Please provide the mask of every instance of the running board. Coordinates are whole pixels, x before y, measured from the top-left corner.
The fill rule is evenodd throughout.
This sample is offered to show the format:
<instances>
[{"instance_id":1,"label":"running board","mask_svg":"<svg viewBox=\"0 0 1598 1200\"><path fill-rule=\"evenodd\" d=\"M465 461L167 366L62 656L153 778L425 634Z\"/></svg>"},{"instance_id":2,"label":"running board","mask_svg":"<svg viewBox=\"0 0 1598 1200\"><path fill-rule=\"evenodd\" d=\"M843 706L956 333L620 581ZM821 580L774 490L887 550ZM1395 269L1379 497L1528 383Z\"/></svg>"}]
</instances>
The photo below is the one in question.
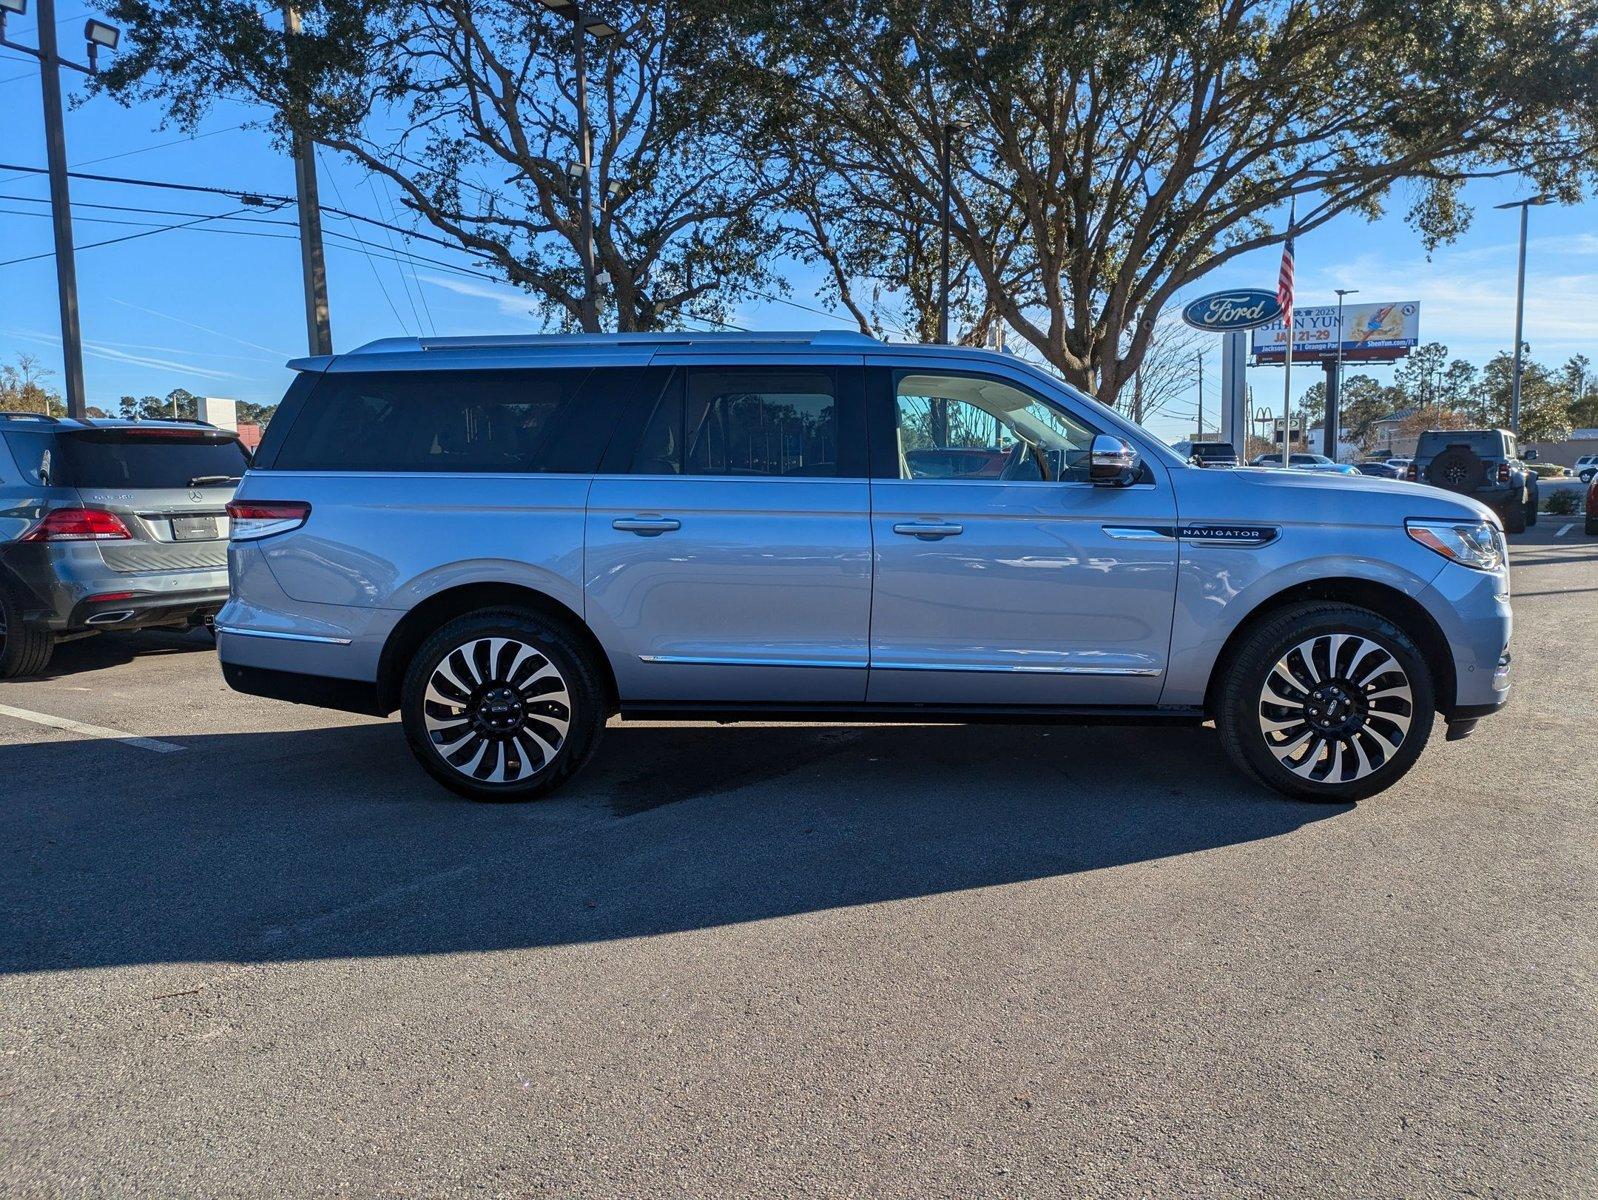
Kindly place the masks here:
<instances>
[{"instance_id":1,"label":"running board","mask_svg":"<svg viewBox=\"0 0 1598 1200\"><path fill-rule=\"evenodd\" d=\"M1198 725L1207 718L1201 707L947 705L734 703L684 705L677 702L624 702L619 715L627 721L711 721L724 724L743 722L793 722L953 724Z\"/></svg>"}]
</instances>

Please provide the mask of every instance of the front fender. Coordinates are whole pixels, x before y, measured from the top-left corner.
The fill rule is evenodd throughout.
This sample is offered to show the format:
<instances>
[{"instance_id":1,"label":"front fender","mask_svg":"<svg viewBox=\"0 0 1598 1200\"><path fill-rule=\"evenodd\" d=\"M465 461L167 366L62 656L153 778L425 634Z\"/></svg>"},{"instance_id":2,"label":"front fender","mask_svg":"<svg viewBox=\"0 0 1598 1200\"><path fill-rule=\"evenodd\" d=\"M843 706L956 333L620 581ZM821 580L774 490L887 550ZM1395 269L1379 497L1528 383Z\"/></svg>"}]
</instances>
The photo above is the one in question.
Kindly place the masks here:
<instances>
[{"instance_id":1,"label":"front fender","mask_svg":"<svg viewBox=\"0 0 1598 1200\"><path fill-rule=\"evenodd\" d=\"M1340 580L1390 587L1429 608L1427 589L1447 563L1409 539L1404 529L1391 530L1285 525L1275 543L1256 548L1185 541L1181 544L1169 670L1159 703L1170 706L1203 705L1217 660L1231 635L1256 611L1287 591L1311 584L1335 589ZM1363 552L1350 554L1347 543L1355 532L1370 545Z\"/></svg>"}]
</instances>

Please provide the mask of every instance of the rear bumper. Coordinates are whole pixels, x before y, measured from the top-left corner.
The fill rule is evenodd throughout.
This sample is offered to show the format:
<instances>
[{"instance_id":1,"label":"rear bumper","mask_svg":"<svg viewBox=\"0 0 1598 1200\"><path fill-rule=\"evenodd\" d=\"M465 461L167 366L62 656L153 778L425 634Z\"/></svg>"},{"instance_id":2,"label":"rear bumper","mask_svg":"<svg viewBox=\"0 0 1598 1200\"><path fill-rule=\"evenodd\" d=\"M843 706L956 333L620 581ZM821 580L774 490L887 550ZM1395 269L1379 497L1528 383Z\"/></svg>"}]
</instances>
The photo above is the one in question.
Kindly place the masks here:
<instances>
[{"instance_id":1,"label":"rear bumper","mask_svg":"<svg viewBox=\"0 0 1598 1200\"><path fill-rule=\"evenodd\" d=\"M228 573L225 565L195 569L142 572L116 572L105 563L97 544L87 542L56 545L16 544L7 547L0 562L7 582L22 599L23 619L58 633L104 628L130 629L200 620L218 611L228 598ZM119 621L106 618L125 613Z\"/></svg>"},{"instance_id":2,"label":"rear bumper","mask_svg":"<svg viewBox=\"0 0 1598 1200\"><path fill-rule=\"evenodd\" d=\"M235 662L222 662L222 670L225 680L231 688L242 693L311 706L376 716L387 716L389 712L380 705L376 683L248 666Z\"/></svg>"},{"instance_id":3,"label":"rear bumper","mask_svg":"<svg viewBox=\"0 0 1598 1200\"><path fill-rule=\"evenodd\" d=\"M225 583L220 590L214 587L187 591L139 592L125 586L106 593L94 593L74 605L63 628L69 630L87 629L134 629L183 623L198 625L213 617L228 599Z\"/></svg>"}]
</instances>

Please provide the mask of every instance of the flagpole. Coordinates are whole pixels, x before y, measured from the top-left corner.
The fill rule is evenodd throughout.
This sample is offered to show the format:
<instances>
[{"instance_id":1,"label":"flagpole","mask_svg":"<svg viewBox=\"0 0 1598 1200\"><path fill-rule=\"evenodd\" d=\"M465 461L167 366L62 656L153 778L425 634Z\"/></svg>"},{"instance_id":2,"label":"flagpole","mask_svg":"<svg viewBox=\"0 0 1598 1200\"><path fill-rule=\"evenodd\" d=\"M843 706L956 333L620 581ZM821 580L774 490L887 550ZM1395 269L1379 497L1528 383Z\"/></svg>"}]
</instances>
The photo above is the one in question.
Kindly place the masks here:
<instances>
[{"instance_id":1,"label":"flagpole","mask_svg":"<svg viewBox=\"0 0 1598 1200\"><path fill-rule=\"evenodd\" d=\"M1291 374L1293 357L1295 297L1294 293L1296 266L1294 255L1294 240L1296 221L1296 196L1291 199L1288 226L1278 284L1278 299L1284 310L1283 315L1285 339L1284 374L1283 428L1281 464L1284 469L1290 467L1291 401Z\"/></svg>"},{"instance_id":2,"label":"flagpole","mask_svg":"<svg viewBox=\"0 0 1598 1200\"><path fill-rule=\"evenodd\" d=\"M1290 310L1286 317L1287 321L1284 381L1284 415L1282 453L1282 468L1290 467L1291 391L1291 375L1293 360L1293 342L1292 315Z\"/></svg>"}]
</instances>

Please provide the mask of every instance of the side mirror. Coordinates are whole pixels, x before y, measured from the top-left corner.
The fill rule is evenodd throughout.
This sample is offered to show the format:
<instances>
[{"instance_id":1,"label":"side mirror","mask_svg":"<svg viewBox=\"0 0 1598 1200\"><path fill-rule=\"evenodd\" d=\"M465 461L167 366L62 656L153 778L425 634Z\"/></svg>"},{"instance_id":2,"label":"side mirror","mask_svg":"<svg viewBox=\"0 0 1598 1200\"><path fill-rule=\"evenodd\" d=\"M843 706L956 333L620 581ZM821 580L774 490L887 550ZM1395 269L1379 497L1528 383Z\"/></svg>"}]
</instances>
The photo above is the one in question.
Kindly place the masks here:
<instances>
[{"instance_id":1,"label":"side mirror","mask_svg":"<svg viewBox=\"0 0 1598 1200\"><path fill-rule=\"evenodd\" d=\"M1091 445L1089 479L1096 486L1125 487L1136 481L1142 471L1141 457L1133 446L1122 438L1106 434L1096 434Z\"/></svg>"},{"instance_id":2,"label":"side mirror","mask_svg":"<svg viewBox=\"0 0 1598 1200\"><path fill-rule=\"evenodd\" d=\"M1530 448L1523 451L1523 460L1529 462L1534 462L1538 460L1539 454L1535 448Z\"/></svg>"}]
</instances>

